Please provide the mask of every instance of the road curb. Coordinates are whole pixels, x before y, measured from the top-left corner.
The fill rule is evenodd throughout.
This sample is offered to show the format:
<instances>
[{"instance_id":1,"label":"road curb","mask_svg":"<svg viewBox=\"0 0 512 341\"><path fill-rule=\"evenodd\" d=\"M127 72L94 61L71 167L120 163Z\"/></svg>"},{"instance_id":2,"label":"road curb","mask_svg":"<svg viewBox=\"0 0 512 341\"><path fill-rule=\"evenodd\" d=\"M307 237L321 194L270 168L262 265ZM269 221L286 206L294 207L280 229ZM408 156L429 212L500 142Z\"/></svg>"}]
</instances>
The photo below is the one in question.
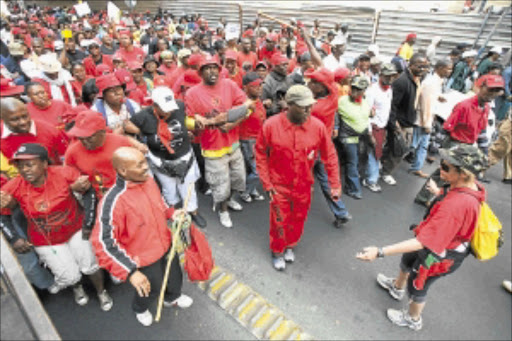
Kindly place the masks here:
<instances>
[{"instance_id":1,"label":"road curb","mask_svg":"<svg viewBox=\"0 0 512 341\"><path fill-rule=\"evenodd\" d=\"M216 265L213 269L209 280L197 283L199 289L203 291L225 311L249 331L253 335L258 339L275 340L315 340L312 336L304 331L302 327L288 318L283 312L250 287L237 279L235 275ZM180 259L183 264L184 259L182 254Z\"/></svg>"}]
</instances>

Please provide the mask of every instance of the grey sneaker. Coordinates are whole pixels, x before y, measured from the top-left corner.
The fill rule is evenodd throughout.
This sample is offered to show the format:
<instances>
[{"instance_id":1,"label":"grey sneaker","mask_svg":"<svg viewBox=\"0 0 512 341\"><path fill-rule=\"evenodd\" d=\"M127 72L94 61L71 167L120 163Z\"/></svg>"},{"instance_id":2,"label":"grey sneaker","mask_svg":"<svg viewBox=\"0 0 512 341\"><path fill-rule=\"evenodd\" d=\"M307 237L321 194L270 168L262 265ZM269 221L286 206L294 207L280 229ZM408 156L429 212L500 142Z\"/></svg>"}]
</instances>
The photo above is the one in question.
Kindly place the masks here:
<instances>
[{"instance_id":1,"label":"grey sneaker","mask_svg":"<svg viewBox=\"0 0 512 341\"><path fill-rule=\"evenodd\" d=\"M89 298L87 294L85 292L82 285L78 285L78 286L73 287L74 298L76 303L81 306L83 306L87 304L89 300Z\"/></svg>"},{"instance_id":2,"label":"grey sneaker","mask_svg":"<svg viewBox=\"0 0 512 341\"><path fill-rule=\"evenodd\" d=\"M402 300L405 295L405 289L397 289L395 286L395 279L387 277L384 275L379 273L377 277L377 281L379 285L383 288L387 290L392 297L397 300Z\"/></svg>"},{"instance_id":3,"label":"grey sneaker","mask_svg":"<svg viewBox=\"0 0 512 341\"><path fill-rule=\"evenodd\" d=\"M279 271L281 271L285 270L286 266L286 264L285 260L283 256L273 256L272 260L274 268Z\"/></svg>"},{"instance_id":4,"label":"grey sneaker","mask_svg":"<svg viewBox=\"0 0 512 341\"><path fill-rule=\"evenodd\" d=\"M398 326L404 327L408 327L414 331L418 331L422 329L422 318L420 317L418 321L413 320L407 311L403 310L392 309L388 309L387 312L388 319L394 324Z\"/></svg>"},{"instance_id":5,"label":"grey sneaker","mask_svg":"<svg viewBox=\"0 0 512 341\"><path fill-rule=\"evenodd\" d=\"M376 183L370 183L365 179L363 179L362 184L365 188L366 187L373 192L377 193L382 191L382 190L381 186Z\"/></svg>"},{"instance_id":6,"label":"grey sneaker","mask_svg":"<svg viewBox=\"0 0 512 341\"><path fill-rule=\"evenodd\" d=\"M241 194L240 193L240 197L245 203L249 203L252 202L252 198L250 194L245 192Z\"/></svg>"},{"instance_id":7,"label":"grey sneaker","mask_svg":"<svg viewBox=\"0 0 512 341\"><path fill-rule=\"evenodd\" d=\"M106 290L102 290L104 291L98 294L98 298L100 303L100 308L104 311L108 311L112 308L113 304L113 300L110 296Z\"/></svg>"}]
</instances>

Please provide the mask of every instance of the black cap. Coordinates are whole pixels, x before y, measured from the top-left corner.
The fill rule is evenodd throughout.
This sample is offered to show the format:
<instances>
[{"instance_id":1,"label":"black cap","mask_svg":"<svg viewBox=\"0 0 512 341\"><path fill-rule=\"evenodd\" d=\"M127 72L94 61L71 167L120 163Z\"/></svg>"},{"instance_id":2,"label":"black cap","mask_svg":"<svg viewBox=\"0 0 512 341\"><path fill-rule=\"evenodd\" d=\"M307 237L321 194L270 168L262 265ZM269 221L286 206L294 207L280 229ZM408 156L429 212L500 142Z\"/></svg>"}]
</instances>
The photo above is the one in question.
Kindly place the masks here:
<instances>
[{"instance_id":1,"label":"black cap","mask_svg":"<svg viewBox=\"0 0 512 341\"><path fill-rule=\"evenodd\" d=\"M46 148L40 144L34 143L25 143L20 146L11 159L11 161L25 160L38 158L44 161L49 161L48 153Z\"/></svg>"},{"instance_id":2,"label":"black cap","mask_svg":"<svg viewBox=\"0 0 512 341\"><path fill-rule=\"evenodd\" d=\"M246 85L251 83L257 81L261 82L261 78L259 76L256 72L248 72L243 78L243 85Z\"/></svg>"},{"instance_id":3,"label":"black cap","mask_svg":"<svg viewBox=\"0 0 512 341\"><path fill-rule=\"evenodd\" d=\"M157 61L153 55L150 55L146 56L143 63L143 67L145 67L145 65L149 62L155 62L157 64L157 68L160 65L158 61Z\"/></svg>"},{"instance_id":4,"label":"black cap","mask_svg":"<svg viewBox=\"0 0 512 341\"><path fill-rule=\"evenodd\" d=\"M369 55L365 54L361 54L358 58L358 60L365 60L370 61L371 59L371 57Z\"/></svg>"}]
</instances>

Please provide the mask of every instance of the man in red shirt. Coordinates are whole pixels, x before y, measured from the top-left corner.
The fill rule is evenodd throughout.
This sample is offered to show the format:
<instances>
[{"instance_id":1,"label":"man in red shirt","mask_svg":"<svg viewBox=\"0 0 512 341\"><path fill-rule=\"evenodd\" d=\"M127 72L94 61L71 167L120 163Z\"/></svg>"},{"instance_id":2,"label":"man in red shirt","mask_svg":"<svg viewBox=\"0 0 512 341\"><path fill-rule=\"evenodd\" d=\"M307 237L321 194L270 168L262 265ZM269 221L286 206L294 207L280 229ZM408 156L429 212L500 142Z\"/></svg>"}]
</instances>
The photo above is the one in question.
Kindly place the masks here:
<instances>
[{"instance_id":1,"label":"man in red shirt","mask_svg":"<svg viewBox=\"0 0 512 341\"><path fill-rule=\"evenodd\" d=\"M240 69L237 65L237 59L238 57L236 52L232 50L228 50L225 55L225 63L224 65L227 70L227 74L228 78L235 82L241 89L243 86L243 77L245 73L244 71Z\"/></svg>"},{"instance_id":2,"label":"man in red shirt","mask_svg":"<svg viewBox=\"0 0 512 341\"><path fill-rule=\"evenodd\" d=\"M68 103L60 100L50 99L44 87L40 83L32 82L25 85L26 92L31 101L31 102L27 104L27 109L32 119L45 122L59 130L64 130L65 125L66 123L64 118L65 114L74 110Z\"/></svg>"},{"instance_id":3,"label":"man in red shirt","mask_svg":"<svg viewBox=\"0 0 512 341\"><path fill-rule=\"evenodd\" d=\"M474 144L482 130L486 129L488 124L488 116L490 109L489 103L493 101L503 91L505 84L503 78L498 75L484 75L479 78L475 84L478 88L477 95L461 102L455 106L451 114L445 122L443 127L449 134L449 140L444 142L443 148L450 148L462 144ZM427 185L432 178L439 187L443 185L440 175L440 168L432 173L416 196L414 202L421 205L429 206L435 196L427 190Z\"/></svg>"},{"instance_id":4,"label":"man in red shirt","mask_svg":"<svg viewBox=\"0 0 512 341\"><path fill-rule=\"evenodd\" d=\"M135 290L132 303L132 308L139 322L145 326L152 325L153 317L148 307L158 294L163 275L172 238L171 232L166 221L186 212L173 210L166 205L155 182L148 172L149 166L143 154L135 149L122 146L113 154L112 163L118 175L115 185L100 202L96 224L92 233L91 240L100 266L105 269L113 276L123 281L128 280ZM187 308L193 303L193 299L181 293L183 278L178 256L173 258L164 300L164 307L177 306L181 308Z\"/></svg>"},{"instance_id":5,"label":"man in red shirt","mask_svg":"<svg viewBox=\"0 0 512 341\"><path fill-rule=\"evenodd\" d=\"M188 59L192 53L189 49L181 49L178 53L177 57L181 65L174 70L171 74L169 78L169 84L174 85L178 78L183 75L183 74L189 67L188 63Z\"/></svg>"},{"instance_id":6,"label":"man in red shirt","mask_svg":"<svg viewBox=\"0 0 512 341\"><path fill-rule=\"evenodd\" d=\"M335 116L338 108L338 92L333 73L324 67L318 69L305 72L304 76L309 79L308 86L312 92L316 101L311 110L311 115L317 118L324 123L330 137L334 135ZM327 174L324 165L318 158L314 167L314 174L318 181L330 209L335 216L334 227L339 228L351 219L351 215L349 213L340 197L337 201L333 201L331 197L331 191L329 186Z\"/></svg>"},{"instance_id":7,"label":"man in red shirt","mask_svg":"<svg viewBox=\"0 0 512 341\"><path fill-rule=\"evenodd\" d=\"M24 103L14 98L2 98L0 101L1 112L0 131L0 149L6 158L10 159L22 144L27 143L38 143L44 146L49 152L49 159L52 164L62 164L62 158L68 145L68 139L66 135L45 122L32 120Z\"/></svg>"},{"instance_id":8,"label":"man in red shirt","mask_svg":"<svg viewBox=\"0 0 512 341\"><path fill-rule=\"evenodd\" d=\"M17 202L28 220L28 226L27 235L41 261L47 265L55 277L55 282L61 289L72 285L76 303L80 305L86 305L89 299L81 284L82 273L89 277L96 289L102 310L107 311L111 309L113 302L104 287L104 279L103 274L97 263L92 247L88 239L95 220L95 202L94 193L87 180L72 168L59 166L48 166L48 152L41 144L27 143L20 146L12 158L20 174L2 187L0 208L13 208ZM74 196L73 191L82 192L85 209L85 213Z\"/></svg>"},{"instance_id":9,"label":"man in red shirt","mask_svg":"<svg viewBox=\"0 0 512 341\"><path fill-rule=\"evenodd\" d=\"M278 41L278 35L275 33L271 33L266 36L266 42L264 46L259 50L259 54L258 56L260 61L264 61L268 63L270 63L270 61L272 57L275 53L279 53L279 52L275 47Z\"/></svg>"},{"instance_id":10,"label":"man in red shirt","mask_svg":"<svg viewBox=\"0 0 512 341\"><path fill-rule=\"evenodd\" d=\"M135 61L142 63L145 57L145 52L141 49L133 45L133 39L130 31L120 31L119 35L120 49L115 53L127 63Z\"/></svg>"},{"instance_id":11,"label":"man in red shirt","mask_svg":"<svg viewBox=\"0 0 512 341\"><path fill-rule=\"evenodd\" d=\"M254 199L258 201L264 200L264 197L257 191L256 187L259 181L254 154L254 146L257 138L266 119L266 110L260 98L262 91L262 81L258 74L254 72L250 72L243 77L243 88L249 99L253 100L255 109L240 125L240 144L246 167L246 190L240 196L243 201L249 203Z\"/></svg>"},{"instance_id":12,"label":"man in red shirt","mask_svg":"<svg viewBox=\"0 0 512 341\"><path fill-rule=\"evenodd\" d=\"M142 150L148 150L143 144L126 136L106 132L107 128L105 120L100 113L88 110L81 112L76 118L74 127L68 133L69 135L77 138L77 140L71 143L65 154L65 165L78 169L80 173L88 176L90 182L96 191L97 196L100 198L115 184L116 174L112 164L112 157L115 151L121 147L136 147Z\"/></svg>"},{"instance_id":13,"label":"man in red shirt","mask_svg":"<svg viewBox=\"0 0 512 341\"><path fill-rule=\"evenodd\" d=\"M270 195L270 248L272 252L274 269L284 270L287 262L293 262L295 257L292 249L296 246L301 237L311 200L311 188L314 182L312 173L312 169L319 152L322 161L326 167L333 201L337 201L341 194L341 186L339 180L339 169L336 152L330 136L322 122L316 118L310 116L311 106L316 102L311 91L307 87L300 85L294 85L287 92L285 98L288 105L288 111L284 111L268 119L258 137L255 148L256 164L263 187Z\"/></svg>"},{"instance_id":14,"label":"man in red shirt","mask_svg":"<svg viewBox=\"0 0 512 341\"><path fill-rule=\"evenodd\" d=\"M212 192L215 211L218 207L221 224L229 229L233 226L227 207L238 211L242 209L241 205L232 198L232 194L236 191L241 192L245 190L245 170L243 157L239 147L239 122L227 123L221 127L209 127L201 131L199 135L202 151L205 161L205 176ZM246 95L235 83L228 79L219 79L220 64L212 56L203 60L199 71L204 82L189 89L185 96L186 111L189 118L197 115L209 118L233 109L233 107L241 106L240 110L249 110Z\"/></svg>"},{"instance_id":15,"label":"man in red shirt","mask_svg":"<svg viewBox=\"0 0 512 341\"><path fill-rule=\"evenodd\" d=\"M109 66L110 72L114 72L114 67L113 62L111 57L102 53L99 45L96 41L92 41L92 43L88 46L89 56L84 59L83 62L85 69L86 74L90 76L97 77L101 75L97 72L96 67L101 64Z\"/></svg>"},{"instance_id":16,"label":"man in red shirt","mask_svg":"<svg viewBox=\"0 0 512 341\"><path fill-rule=\"evenodd\" d=\"M251 51L251 40L248 38L243 38L241 41L241 45L242 49L238 54L237 63L238 61L238 66L247 72L254 70L258 61L258 57L255 53Z\"/></svg>"}]
</instances>

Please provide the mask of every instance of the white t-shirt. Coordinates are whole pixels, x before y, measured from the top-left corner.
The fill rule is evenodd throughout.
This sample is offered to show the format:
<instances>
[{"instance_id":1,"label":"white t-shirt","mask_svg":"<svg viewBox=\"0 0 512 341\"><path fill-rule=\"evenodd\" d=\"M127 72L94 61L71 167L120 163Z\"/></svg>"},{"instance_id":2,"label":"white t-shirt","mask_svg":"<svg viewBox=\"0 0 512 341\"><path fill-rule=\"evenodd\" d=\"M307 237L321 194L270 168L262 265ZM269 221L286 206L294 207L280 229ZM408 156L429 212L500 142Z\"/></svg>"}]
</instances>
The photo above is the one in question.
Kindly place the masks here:
<instances>
[{"instance_id":1,"label":"white t-shirt","mask_svg":"<svg viewBox=\"0 0 512 341\"><path fill-rule=\"evenodd\" d=\"M383 90L379 83L375 83L370 86L366 92L366 100L369 106L373 109L375 109L375 116L369 119L370 128L371 130L371 125L374 124L379 128L383 128L387 125L389 118L391 106L392 98L392 91L391 86L388 90Z\"/></svg>"}]
</instances>

